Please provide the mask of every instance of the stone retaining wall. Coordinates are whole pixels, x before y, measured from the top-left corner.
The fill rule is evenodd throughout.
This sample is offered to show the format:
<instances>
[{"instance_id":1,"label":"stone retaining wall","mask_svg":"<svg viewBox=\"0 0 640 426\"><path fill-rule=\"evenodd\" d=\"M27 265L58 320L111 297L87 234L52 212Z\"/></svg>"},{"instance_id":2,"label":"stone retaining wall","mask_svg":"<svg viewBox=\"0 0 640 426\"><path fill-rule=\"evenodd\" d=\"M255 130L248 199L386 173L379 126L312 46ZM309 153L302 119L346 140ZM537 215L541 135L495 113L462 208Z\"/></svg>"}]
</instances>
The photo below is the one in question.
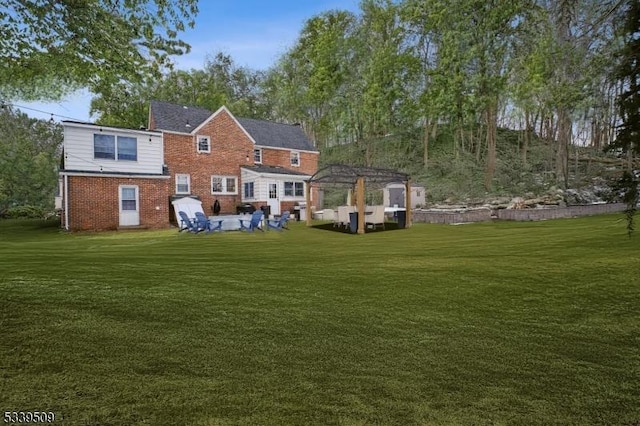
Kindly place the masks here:
<instances>
[{"instance_id":1,"label":"stone retaining wall","mask_svg":"<svg viewBox=\"0 0 640 426\"><path fill-rule=\"evenodd\" d=\"M620 212L624 211L627 206L623 203L615 203L613 204L603 204L587 205L540 209L504 209L495 211L496 218L500 220L531 221L586 216L609 213Z\"/></svg>"},{"instance_id":2,"label":"stone retaining wall","mask_svg":"<svg viewBox=\"0 0 640 426\"><path fill-rule=\"evenodd\" d=\"M503 220L524 221L533 221L594 215L618 212L622 212L626 209L626 205L622 203L615 203L613 204L600 204L538 209L502 209L492 210L488 208L449 211L441 210L414 210L412 213L412 221L415 223L431 223L450 224L489 221L493 219Z\"/></svg>"},{"instance_id":3,"label":"stone retaining wall","mask_svg":"<svg viewBox=\"0 0 640 426\"><path fill-rule=\"evenodd\" d=\"M445 224L460 223L475 222L490 221L492 212L489 208L484 209L475 209L455 211L431 210L414 210L412 213L412 221L416 223L436 223Z\"/></svg>"}]
</instances>

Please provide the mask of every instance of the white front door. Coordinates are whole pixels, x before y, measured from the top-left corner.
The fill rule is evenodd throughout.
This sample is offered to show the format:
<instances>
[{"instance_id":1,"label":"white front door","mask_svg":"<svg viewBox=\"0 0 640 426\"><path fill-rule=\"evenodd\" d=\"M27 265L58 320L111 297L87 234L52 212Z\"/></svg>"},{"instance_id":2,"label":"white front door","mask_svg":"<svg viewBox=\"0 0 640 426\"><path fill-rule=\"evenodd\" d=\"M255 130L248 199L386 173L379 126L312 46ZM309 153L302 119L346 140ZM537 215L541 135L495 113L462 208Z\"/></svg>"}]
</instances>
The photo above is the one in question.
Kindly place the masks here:
<instances>
[{"instance_id":1,"label":"white front door","mask_svg":"<svg viewBox=\"0 0 640 426\"><path fill-rule=\"evenodd\" d=\"M138 186L126 185L128 186L123 185L119 187L119 226L136 226L140 224L139 207L139 195Z\"/></svg>"},{"instance_id":2,"label":"white front door","mask_svg":"<svg viewBox=\"0 0 640 426\"><path fill-rule=\"evenodd\" d=\"M279 193L278 182L274 181L270 181L272 182L268 182L268 196L267 203L270 208L270 213L273 215L280 215L280 206Z\"/></svg>"}]
</instances>

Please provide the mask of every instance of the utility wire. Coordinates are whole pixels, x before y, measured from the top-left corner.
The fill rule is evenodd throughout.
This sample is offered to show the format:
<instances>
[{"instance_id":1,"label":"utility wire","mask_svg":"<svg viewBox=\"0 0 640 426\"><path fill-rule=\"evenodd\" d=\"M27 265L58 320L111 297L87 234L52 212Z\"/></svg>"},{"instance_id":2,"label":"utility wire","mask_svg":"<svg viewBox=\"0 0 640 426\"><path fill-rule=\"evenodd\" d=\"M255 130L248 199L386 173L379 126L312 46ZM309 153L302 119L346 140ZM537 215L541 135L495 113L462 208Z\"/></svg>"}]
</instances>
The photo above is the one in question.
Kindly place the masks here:
<instances>
[{"instance_id":1,"label":"utility wire","mask_svg":"<svg viewBox=\"0 0 640 426\"><path fill-rule=\"evenodd\" d=\"M3 110L6 107L13 107L22 110L27 110L44 114L47 114L51 116L50 121L53 121L53 116L74 121L86 123L87 121L85 120L63 115L55 113L49 111L45 111L21 105L14 104L1 100L0 102L0 106Z\"/></svg>"}]
</instances>

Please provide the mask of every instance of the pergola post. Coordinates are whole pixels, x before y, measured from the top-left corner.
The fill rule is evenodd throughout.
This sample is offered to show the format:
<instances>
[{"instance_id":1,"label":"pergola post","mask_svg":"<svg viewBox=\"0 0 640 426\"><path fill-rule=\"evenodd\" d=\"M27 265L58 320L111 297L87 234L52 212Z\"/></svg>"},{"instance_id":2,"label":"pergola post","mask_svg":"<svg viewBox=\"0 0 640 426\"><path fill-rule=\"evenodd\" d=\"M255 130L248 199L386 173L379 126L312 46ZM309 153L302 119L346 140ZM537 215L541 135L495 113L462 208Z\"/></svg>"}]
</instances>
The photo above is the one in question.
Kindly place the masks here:
<instances>
[{"instance_id":1,"label":"pergola post","mask_svg":"<svg viewBox=\"0 0 640 426\"><path fill-rule=\"evenodd\" d=\"M408 179L405 183L405 204L406 214L405 218L406 224L405 222L405 227L408 228L411 226L412 220L412 216L411 218L412 213L411 208L412 204L411 203L411 183Z\"/></svg>"},{"instance_id":2,"label":"pergola post","mask_svg":"<svg viewBox=\"0 0 640 426\"><path fill-rule=\"evenodd\" d=\"M364 177L361 176L357 178L356 187L356 200L358 215L358 223L357 234L365 234L365 188Z\"/></svg>"},{"instance_id":3,"label":"pergola post","mask_svg":"<svg viewBox=\"0 0 640 426\"><path fill-rule=\"evenodd\" d=\"M305 193L306 205L307 212L306 217L306 226L311 226L312 222L311 200L311 181L307 181L306 184L306 189Z\"/></svg>"}]
</instances>

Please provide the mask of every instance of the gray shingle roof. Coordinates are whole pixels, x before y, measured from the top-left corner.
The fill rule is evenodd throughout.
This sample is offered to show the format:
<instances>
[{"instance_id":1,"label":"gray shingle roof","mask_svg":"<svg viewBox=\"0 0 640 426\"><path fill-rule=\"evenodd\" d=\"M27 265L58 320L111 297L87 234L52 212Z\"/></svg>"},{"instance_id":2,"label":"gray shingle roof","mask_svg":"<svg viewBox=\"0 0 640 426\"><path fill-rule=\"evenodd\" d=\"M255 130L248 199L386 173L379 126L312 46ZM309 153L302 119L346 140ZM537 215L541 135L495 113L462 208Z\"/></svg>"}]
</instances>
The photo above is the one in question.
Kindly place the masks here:
<instances>
[{"instance_id":1,"label":"gray shingle roof","mask_svg":"<svg viewBox=\"0 0 640 426\"><path fill-rule=\"evenodd\" d=\"M152 100L150 106L155 123L154 129L186 133L190 133L214 113L205 109L197 107L179 105L167 102Z\"/></svg>"},{"instance_id":2,"label":"gray shingle roof","mask_svg":"<svg viewBox=\"0 0 640 426\"><path fill-rule=\"evenodd\" d=\"M301 126L285 124L261 120L245 118L236 118L240 124L255 141L258 146L308 151L317 151L304 132ZM213 113L203 108L179 105L161 101L151 101L151 112L155 121L155 129L186 133L190 133L209 118Z\"/></svg>"},{"instance_id":3,"label":"gray shingle roof","mask_svg":"<svg viewBox=\"0 0 640 426\"><path fill-rule=\"evenodd\" d=\"M245 169L250 170L257 173L266 173L275 174L292 175L307 176L307 174L297 171L278 166L258 165L252 166L241 166Z\"/></svg>"},{"instance_id":4,"label":"gray shingle roof","mask_svg":"<svg viewBox=\"0 0 640 426\"><path fill-rule=\"evenodd\" d=\"M242 126L252 137L255 141L257 145L276 148L281 148L297 150L316 151L315 147L310 142L300 125L292 125L260 120L244 118L237 119Z\"/></svg>"}]
</instances>

